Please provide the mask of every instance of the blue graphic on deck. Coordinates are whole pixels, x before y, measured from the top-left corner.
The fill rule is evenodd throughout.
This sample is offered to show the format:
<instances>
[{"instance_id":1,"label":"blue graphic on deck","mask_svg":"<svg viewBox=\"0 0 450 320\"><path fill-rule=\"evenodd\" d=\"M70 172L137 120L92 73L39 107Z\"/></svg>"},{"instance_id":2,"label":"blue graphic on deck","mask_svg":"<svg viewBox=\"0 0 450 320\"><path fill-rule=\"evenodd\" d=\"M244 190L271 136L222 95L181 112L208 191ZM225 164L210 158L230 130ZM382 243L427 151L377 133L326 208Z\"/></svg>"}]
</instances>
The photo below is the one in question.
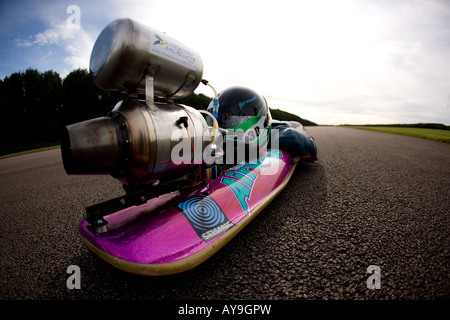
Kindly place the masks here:
<instances>
[{"instance_id":1,"label":"blue graphic on deck","mask_svg":"<svg viewBox=\"0 0 450 320\"><path fill-rule=\"evenodd\" d=\"M250 215L250 211L248 203L255 183L259 175L268 167L278 164L283 155L280 150L270 150L268 154L259 159L254 163L246 163L240 164L229 170L225 173L225 177L221 178L220 182L226 185L234 194L240 205L247 215Z\"/></svg>"},{"instance_id":2,"label":"blue graphic on deck","mask_svg":"<svg viewBox=\"0 0 450 320\"><path fill-rule=\"evenodd\" d=\"M207 195L199 195L178 204L178 208L183 211L183 213L199 237L206 242L211 240L224 233L234 225L226 216L213 198Z\"/></svg>"}]
</instances>

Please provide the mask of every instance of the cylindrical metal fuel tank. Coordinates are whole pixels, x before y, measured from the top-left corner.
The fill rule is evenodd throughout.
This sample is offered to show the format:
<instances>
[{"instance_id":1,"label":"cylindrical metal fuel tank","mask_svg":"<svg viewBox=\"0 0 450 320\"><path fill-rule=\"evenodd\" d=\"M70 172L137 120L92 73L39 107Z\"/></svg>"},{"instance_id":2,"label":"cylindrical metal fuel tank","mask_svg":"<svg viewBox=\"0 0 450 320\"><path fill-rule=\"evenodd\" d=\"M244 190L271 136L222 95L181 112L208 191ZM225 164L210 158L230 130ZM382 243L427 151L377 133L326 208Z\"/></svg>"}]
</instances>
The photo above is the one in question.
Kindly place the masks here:
<instances>
[{"instance_id":1,"label":"cylindrical metal fuel tank","mask_svg":"<svg viewBox=\"0 0 450 320\"><path fill-rule=\"evenodd\" d=\"M116 91L145 93L145 76L148 74L154 77L154 96L166 98L182 98L193 92L202 80L203 68L202 60L198 53L178 41L163 33L143 25L130 19L118 19L106 26L98 37L92 51L90 61L90 71L93 76L95 84L101 89Z\"/></svg>"}]
</instances>

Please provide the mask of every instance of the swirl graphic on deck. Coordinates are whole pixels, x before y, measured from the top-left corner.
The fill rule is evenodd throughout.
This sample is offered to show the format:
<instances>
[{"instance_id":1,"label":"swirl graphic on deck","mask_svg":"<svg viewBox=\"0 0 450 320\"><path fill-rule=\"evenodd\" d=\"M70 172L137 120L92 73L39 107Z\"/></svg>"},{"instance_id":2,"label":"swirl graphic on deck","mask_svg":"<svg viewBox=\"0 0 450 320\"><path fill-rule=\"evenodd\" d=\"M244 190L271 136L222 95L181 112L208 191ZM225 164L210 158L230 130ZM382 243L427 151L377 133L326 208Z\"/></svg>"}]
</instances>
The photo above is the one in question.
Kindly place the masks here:
<instances>
[{"instance_id":1,"label":"swirl graphic on deck","mask_svg":"<svg viewBox=\"0 0 450 320\"><path fill-rule=\"evenodd\" d=\"M191 222L195 228L205 231L214 227L223 222L224 222L224 214L222 213L220 208L211 197L205 197L199 196L190 199L186 201L179 205L183 212Z\"/></svg>"},{"instance_id":2,"label":"swirl graphic on deck","mask_svg":"<svg viewBox=\"0 0 450 320\"><path fill-rule=\"evenodd\" d=\"M226 216L213 198L207 195L199 195L178 204L178 208L183 211L183 213L199 237L206 242L211 240L224 233L234 225Z\"/></svg>"}]
</instances>

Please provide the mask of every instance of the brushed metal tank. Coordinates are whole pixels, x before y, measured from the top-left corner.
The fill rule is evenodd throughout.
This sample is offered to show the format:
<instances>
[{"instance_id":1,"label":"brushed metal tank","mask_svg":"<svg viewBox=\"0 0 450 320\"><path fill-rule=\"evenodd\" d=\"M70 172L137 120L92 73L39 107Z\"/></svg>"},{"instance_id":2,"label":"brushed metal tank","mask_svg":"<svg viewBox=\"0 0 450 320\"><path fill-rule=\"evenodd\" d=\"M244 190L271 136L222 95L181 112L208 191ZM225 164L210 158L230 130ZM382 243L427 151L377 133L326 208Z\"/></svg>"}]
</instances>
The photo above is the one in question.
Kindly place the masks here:
<instances>
[{"instance_id":1,"label":"brushed metal tank","mask_svg":"<svg viewBox=\"0 0 450 320\"><path fill-rule=\"evenodd\" d=\"M157 103L149 108L143 100L129 99L118 103L113 110L111 117L102 117L74 124L67 126L61 147L64 167L68 174L110 174L126 185L139 185L181 176L197 167L201 161L202 152L210 142L209 129L203 116L195 109L187 106L176 104L165 104ZM192 144L195 148L196 154L192 149Z\"/></svg>"},{"instance_id":2,"label":"brushed metal tank","mask_svg":"<svg viewBox=\"0 0 450 320\"><path fill-rule=\"evenodd\" d=\"M90 63L90 71L93 76L95 84L102 89L116 91L145 93L145 76L150 74L154 79L154 95L159 97L166 98L170 97L177 98L185 97L194 91L201 81L203 72L203 63L199 54L167 35L143 25L130 19L118 19L106 26L97 38L91 54Z\"/></svg>"}]
</instances>

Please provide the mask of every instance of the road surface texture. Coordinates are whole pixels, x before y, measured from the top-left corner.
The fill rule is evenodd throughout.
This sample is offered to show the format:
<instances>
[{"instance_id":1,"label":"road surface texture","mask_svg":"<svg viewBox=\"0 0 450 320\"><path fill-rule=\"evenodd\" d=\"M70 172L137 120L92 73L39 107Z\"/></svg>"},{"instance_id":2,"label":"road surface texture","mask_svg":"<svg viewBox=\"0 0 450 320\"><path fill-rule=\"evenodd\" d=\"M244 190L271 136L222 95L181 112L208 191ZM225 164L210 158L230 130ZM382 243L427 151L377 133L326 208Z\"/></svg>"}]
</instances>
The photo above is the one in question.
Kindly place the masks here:
<instances>
[{"instance_id":1,"label":"road surface texture","mask_svg":"<svg viewBox=\"0 0 450 320\"><path fill-rule=\"evenodd\" d=\"M84 207L123 194L120 183L110 176L67 176L63 168L59 149L14 157L0 160L0 239L0 296L1 300L170 299L347 299L395 299L450 299L450 145L416 138L340 127L309 127L307 132L315 138L319 149L319 162L299 165L286 189L236 237L206 263L185 275L161 279L144 278L123 273L101 262L88 253L77 232L77 225L84 214ZM67 289L67 268L71 265L79 266L81 273L81 289ZM381 289L368 289L368 266L378 266Z\"/></svg>"}]
</instances>

